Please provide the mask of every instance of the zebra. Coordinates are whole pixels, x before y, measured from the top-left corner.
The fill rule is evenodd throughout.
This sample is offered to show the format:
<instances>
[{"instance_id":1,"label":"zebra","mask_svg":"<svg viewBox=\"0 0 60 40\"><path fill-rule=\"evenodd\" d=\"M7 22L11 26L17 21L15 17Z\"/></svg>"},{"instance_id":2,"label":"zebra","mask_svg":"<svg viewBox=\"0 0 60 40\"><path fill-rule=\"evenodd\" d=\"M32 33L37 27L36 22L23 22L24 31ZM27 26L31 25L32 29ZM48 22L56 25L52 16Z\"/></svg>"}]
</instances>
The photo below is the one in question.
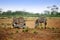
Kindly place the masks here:
<instances>
[{"instance_id":1,"label":"zebra","mask_svg":"<svg viewBox=\"0 0 60 40\"><path fill-rule=\"evenodd\" d=\"M12 24L14 28L24 28L26 25L25 21L23 17L19 17L19 18L14 17L13 19L13 23Z\"/></svg>"},{"instance_id":2,"label":"zebra","mask_svg":"<svg viewBox=\"0 0 60 40\"><path fill-rule=\"evenodd\" d=\"M40 17L37 19L36 19L35 24L35 28L40 24L38 23L42 24L40 23L44 23L44 27L46 30L47 21L46 17L42 17L44 16Z\"/></svg>"}]
</instances>

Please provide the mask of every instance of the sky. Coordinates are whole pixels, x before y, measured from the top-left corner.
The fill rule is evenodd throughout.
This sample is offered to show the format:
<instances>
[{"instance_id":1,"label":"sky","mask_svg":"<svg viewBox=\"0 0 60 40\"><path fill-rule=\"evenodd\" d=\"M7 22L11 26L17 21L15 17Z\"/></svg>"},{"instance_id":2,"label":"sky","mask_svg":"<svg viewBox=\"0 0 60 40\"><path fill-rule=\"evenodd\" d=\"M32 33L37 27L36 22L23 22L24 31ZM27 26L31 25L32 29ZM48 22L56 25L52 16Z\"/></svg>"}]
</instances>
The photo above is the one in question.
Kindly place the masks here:
<instances>
[{"instance_id":1,"label":"sky","mask_svg":"<svg viewBox=\"0 0 60 40\"><path fill-rule=\"evenodd\" d=\"M60 0L0 0L0 8L2 8L4 12L5 11L9 10L16 11L24 11L36 13L40 13L44 11L45 9L46 11L48 6L57 5L59 8L60 6ZM59 11L60 11L60 10L59 9Z\"/></svg>"}]
</instances>

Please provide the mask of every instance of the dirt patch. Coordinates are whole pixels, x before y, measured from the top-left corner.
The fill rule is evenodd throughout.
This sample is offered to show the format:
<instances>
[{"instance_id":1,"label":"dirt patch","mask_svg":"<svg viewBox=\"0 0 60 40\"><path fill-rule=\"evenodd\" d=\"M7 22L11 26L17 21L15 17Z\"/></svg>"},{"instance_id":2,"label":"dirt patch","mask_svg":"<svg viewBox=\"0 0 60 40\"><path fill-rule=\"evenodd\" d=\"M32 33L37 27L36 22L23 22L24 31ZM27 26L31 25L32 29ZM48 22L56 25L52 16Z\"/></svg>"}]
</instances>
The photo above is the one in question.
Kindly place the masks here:
<instances>
[{"instance_id":1,"label":"dirt patch","mask_svg":"<svg viewBox=\"0 0 60 40\"><path fill-rule=\"evenodd\" d=\"M56 27L60 28L60 18L47 18L47 27ZM12 27L12 21L14 20L7 18L5 19L0 19L0 26L7 27ZM26 26L30 28L34 28L35 26L35 20L38 18L29 18L25 19L26 21Z\"/></svg>"},{"instance_id":2,"label":"dirt patch","mask_svg":"<svg viewBox=\"0 0 60 40\"><path fill-rule=\"evenodd\" d=\"M31 33L31 31L27 32L22 32L23 29L5 29L1 28L0 31L0 40L60 40L60 32L54 32L54 30L47 29L39 30L38 29L35 31L39 32L35 34L36 33ZM60 30L56 30L56 31L60 31ZM30 28L29 30L31 30ZM18 31L18 32L17 33L17 31Z\"/></svg>"},{"instance_id":3,"label":"dirt patch","mask_svg":"<svg viewBox=\"0 0 60 40\"><path fill-rule=\"evenodd\" d=\"M60 18L48 18L47 21L48 25L47 23L47 27L55 27L60 28Z\"/></svg>"}]
</instances>

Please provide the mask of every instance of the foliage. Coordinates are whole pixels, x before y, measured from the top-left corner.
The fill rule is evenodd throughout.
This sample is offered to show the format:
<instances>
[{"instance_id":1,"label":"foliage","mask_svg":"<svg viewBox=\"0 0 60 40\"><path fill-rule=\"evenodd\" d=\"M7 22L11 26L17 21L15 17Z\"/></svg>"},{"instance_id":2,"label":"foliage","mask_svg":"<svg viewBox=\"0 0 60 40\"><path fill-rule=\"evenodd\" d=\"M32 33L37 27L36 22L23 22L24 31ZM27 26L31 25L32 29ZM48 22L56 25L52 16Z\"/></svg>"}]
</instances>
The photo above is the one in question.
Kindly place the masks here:
<instances>
[{"instance_id":1,"label":"foliage","mask_svg":"<svg viewBox=\"0 0 60 40\"><path fill-rule=\"evenodd\" d=\"M2 14L0 14L0 17L21 17L19 16L26 17L38 17L39 15L39 13L35 14L27 12L21 11L14 11L16 12L9 11L5 11L7 12L2 12Z\"/></svg>"},{"instance_id":2,"label":"foliage","mask_svg":"<svg viewBox=\"0 0 60 40\"><path fill-rule=\"evenodd\" d=\"M20 31L16 30L16 34L17 33Z\"/></svg>"},{"instance_id":3,"label":"foliage","mask_svg":"<svg viewBox=\"0 0 60 40\"><path fill-rule=\"evenodd\" d=\"M32 32L35 34L39 33L35 30Z\"/></svg>"},{"instance_id":4,"label":"foliage","mask_svg":"<svg viewBox=\"0 0 60 40\"><path fill-rule=\"evenodd\" d=\"M21 31L23 32L28 32L28 28L26 28Z\"/></svg>"},{"instance_id":5,"label":"foliage","mask_svg":"<svg viewBox=\"0 0 60 40\"><path fill-rule=\"evenodd\" d=\"M8 18L15 17L21 17L19 16L26 17L37 17L41 16L54 17L60 17L60 12L58 12L58 8L59 9L56 5L51 6L53 7L46 7L51 10L49 11L50 10L45 10L44 13L33 13L22 11L16 11L12 12L11 10L5 11L7 12L2 11L2 9L0 9L0 17L10 17Z\"/></svg>"}]
</instances>

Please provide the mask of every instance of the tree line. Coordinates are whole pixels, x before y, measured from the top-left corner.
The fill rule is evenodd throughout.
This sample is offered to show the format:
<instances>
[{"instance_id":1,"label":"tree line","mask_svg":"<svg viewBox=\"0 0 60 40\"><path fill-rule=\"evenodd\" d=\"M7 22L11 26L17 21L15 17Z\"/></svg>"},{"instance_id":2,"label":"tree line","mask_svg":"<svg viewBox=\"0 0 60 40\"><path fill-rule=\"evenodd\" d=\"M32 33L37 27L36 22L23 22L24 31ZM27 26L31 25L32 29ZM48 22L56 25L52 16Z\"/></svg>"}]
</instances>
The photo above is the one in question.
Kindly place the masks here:
<instances>
[{"instance_id":1,"label":"tree line","mask_svg":"<svg viewBox=\"0 0 60 40\"><path fill-rule=\"evenodd\" d=\"M46 7L50 10L45 10L44 13L33 13L22 11L16 11L12 12L11 10L5 11L7 12L2 11L2 8L0 8L0 17L21 17L19 16L26 17L37 17L41 16L54 17L60 17L60 12L58 12L59 8L55 5L51 6L53 7Z\"/></svg>"}]
</instances>

